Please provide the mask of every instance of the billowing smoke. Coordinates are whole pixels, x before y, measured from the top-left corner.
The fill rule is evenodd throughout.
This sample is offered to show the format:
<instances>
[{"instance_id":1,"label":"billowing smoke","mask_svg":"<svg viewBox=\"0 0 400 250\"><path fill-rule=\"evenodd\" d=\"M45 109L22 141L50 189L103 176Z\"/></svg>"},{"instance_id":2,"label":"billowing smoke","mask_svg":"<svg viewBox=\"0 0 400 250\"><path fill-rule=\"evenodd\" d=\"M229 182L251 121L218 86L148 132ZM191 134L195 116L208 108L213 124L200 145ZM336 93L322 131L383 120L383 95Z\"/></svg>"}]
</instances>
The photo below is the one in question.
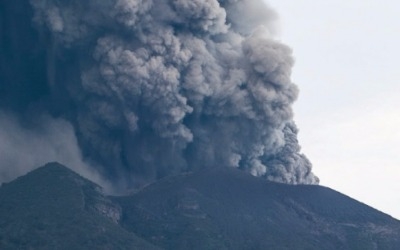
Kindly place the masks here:
<instances>
[{"instance_id":1,"label":"billowing smoke","mask_svg":"<svg viewBox=\"0 0 400 250\"><path fill-rule=\"evenodd\" d=\"M237 167L254 175L278 182L316 184L318 180L311 171L311 163L300 152L291 104L297 99L298 90L290 78L293 61L290 48L273 39L276 14L265 6L261 0L85 0L30 0L31 17L36 30L16 39L14 33L6 29L2 47L19 50L15 56L3 57L2 61L14 58L20 69L1 69L8 74L0 84L3 95L9 97L0 102L2 108L31 121L42 114L50 116L65 125L72 124L83 158L103 176L124 187L136 187L165 176L187 171L198 171L206 167ZM36 41L28 48L19 48L21 37L28 36ZM30 75L13 84L13 76Z\"/></svg>"}]
</instances>

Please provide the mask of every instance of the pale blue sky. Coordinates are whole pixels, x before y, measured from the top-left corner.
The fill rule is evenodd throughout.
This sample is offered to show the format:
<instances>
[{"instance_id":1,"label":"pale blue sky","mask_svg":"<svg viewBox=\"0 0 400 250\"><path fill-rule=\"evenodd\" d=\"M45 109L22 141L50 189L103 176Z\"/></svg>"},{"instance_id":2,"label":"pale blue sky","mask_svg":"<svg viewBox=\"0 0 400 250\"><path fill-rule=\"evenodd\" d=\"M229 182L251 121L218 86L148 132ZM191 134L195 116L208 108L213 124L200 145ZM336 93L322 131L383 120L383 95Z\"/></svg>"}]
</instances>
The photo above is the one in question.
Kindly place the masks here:
<instances>
[{"instance_id":1,"label":"pale blue sky","mask_svg":"<svg viewBox=\"0 0 400 250\"><path fill-rule=\"evenodd\" d=\"M302 0L265 0L280 14L280 39L293 48L296 61L293 71L293 80L300 88L300 97L294 106L296 114L295 119L300 129L299 139L304 152L313 163L315 173L321 178L321 184L333 188L395 217L400 219L400 66L400 2L388 0L384 1L372 0L326 0L322 1Z\"/></svg>"}]
</instances>

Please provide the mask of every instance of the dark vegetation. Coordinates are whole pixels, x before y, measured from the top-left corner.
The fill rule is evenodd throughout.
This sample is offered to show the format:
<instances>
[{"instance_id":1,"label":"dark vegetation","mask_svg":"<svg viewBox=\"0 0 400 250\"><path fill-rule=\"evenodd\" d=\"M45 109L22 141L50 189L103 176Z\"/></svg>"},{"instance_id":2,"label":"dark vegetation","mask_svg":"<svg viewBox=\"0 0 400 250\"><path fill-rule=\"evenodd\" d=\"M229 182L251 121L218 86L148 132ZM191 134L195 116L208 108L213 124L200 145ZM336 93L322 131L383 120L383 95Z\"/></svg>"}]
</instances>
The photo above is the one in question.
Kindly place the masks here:
<instances>
[{"instance_id":1,"label":"dark vegetation","mask_svg":"<svg viewBox=\"0 0 400 250\"><path fill-rule=\"evenodd\" d=\"M153 249L157 247L165 249L363 249L400 249L400 222L391 217L328 188L317 186L293 186L267 182L231 168L219 168L167 178L147 187L133 195L121 197L108 197L103 195L99 187L60 165L54 163L38 169L0 188L0 249Z\"/></svg>"}]
</instances>

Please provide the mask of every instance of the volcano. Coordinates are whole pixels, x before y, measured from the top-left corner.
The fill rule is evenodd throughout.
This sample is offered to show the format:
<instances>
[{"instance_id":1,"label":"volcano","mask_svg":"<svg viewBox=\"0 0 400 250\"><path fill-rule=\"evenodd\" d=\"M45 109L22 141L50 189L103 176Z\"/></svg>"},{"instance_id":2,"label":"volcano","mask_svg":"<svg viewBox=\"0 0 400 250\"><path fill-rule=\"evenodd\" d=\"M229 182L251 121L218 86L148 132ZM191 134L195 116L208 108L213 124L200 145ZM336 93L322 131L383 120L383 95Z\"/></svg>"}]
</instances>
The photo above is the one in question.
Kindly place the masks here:
<instances>
[{"instance_id":1,"label":"volcano","mask_svg":"<svg viewBox=\"0 0 400 250\"><path fill-rule=\"evenodd\" d=\"M292 107L298 96L298 87L290 80L294 60L291 49L274 36L276 15L262 0L69 0L2 0L0 7L0 249L363 249L400 249L400 222L387 215L326 187L318 186L319 179L313 172L311 163L301 150Z\"/></svg>"},{"instance_id":2,"label":"volcano","mask_svg":"<svg viewBox=\"0 0 400 250\"><path fill-rule=\"evenodd\" d=\"M159 249L364 249L400 249L400 221L340 193L325 187L314 185L291 185L269 182L233 168L208 168L204 171L183 174L163 179L127 196L107 196L102 192L100 187L57 163L50 163L27 174L9 183L2 185L0 189L0 249L7 249Z\"/></svg>"}]
</instances>

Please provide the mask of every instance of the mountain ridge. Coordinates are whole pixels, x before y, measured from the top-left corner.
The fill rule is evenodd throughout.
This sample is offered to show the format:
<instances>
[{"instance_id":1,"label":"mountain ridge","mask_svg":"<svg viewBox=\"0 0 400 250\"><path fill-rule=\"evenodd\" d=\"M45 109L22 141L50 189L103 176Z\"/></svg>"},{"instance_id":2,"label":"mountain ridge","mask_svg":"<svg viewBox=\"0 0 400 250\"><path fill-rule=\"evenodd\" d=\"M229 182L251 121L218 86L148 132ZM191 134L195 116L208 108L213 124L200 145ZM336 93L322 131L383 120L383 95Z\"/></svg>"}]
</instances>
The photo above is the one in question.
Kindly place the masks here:
<instances>
[{"instance_id":1,"label":"mountain ridge","mask_svg":"<svg viewBox=\"0 0 400 250\"><path fill-rule=\"evenodd\" d=\"M211 230L214 235L221 234L226 242L240 242L239 247L232 243L225 245L219 245L214 249L239 249L243 246L253 249L279 249L283 244L287 244L287 249L298 248L297 241L305 247L301 249L322 249L320 244L308 244L313 241L313 237L324 239L320 243L330 241L335 243L330 248L326 245L324 249L374 249L364 245L359 247L350 244L352 239L347 231L357 231L355 237L360 241L366 241L370 234L378 241L387 236L374 234L373 230L380 230L387 233L388 237L400 235L399 221L351 198L343 195L329 188L319 186L301 185L294 186L290 185L270 182L254 177L236 169L224 168L218 168L164 180L149 186L133 196L118 198L123 207L128 207L129 213L125 215L126 227L144 237L153 238L158 236L153 233L157 229L149 230L149 235L145 235L141 229L132 225L150 224L154 222L159 227L166 227L165 231L159 232L159 238L170 232L169 228L182 228L179 233L186 234L191 230L190 238L200 230ZM170 242L162 240L152 242L170 248L178 243L187 242L184 248L199 249L207 248L207 244L197 247L189 244L194 238L187 239L183 236L178 238L177 242ZM395 233L388 229L388 224L394 227ZM160 216L152 219L152 214L156 214ZM213 237L210 242L219 241ZM187 222L193 223L193 229ZM199 235L198 243L203 236ZM124 217L121 224L124 225ZM288 244L291 240L294 244ZM152 200L147 199L152 196Z\"/></svg>"},{"instance_id":2,"label":"mountain ridge","mask_svg":"<svg viewBox=\"0 0 400 250\"><path fill-rule=\"evenodd\" d=\"M206 249L384 249L398 249L400 245L400 222L392 217L329 188L311 185L290 185L265 181L233 168L208 168L202 171L183 174L166 178L145 187L131 195L123 196L106 196L99 186L87 180L61 164L49 163L9 183L3 184L0 188L0 249L16 249L32 247L36 249L88 249Z\"/></svg>"}]
</instances>

